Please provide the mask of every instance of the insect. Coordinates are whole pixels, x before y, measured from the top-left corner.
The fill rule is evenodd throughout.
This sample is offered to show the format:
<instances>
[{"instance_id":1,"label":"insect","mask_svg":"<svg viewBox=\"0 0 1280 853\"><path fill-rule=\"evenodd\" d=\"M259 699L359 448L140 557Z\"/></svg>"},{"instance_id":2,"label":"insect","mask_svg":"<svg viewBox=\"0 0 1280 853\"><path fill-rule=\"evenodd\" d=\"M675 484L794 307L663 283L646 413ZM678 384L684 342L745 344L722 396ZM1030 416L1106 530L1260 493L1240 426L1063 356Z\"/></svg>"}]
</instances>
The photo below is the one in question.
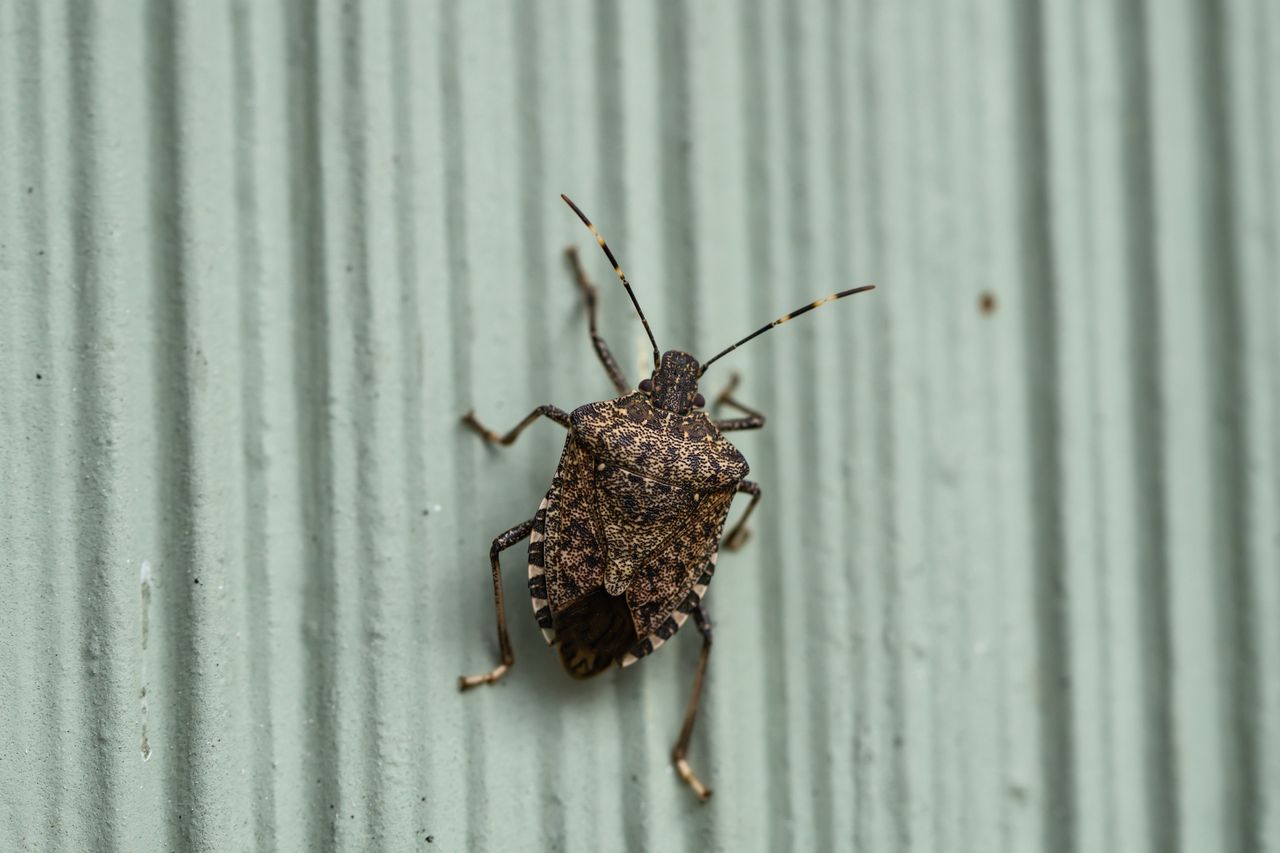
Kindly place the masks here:
<instances>
[{"instance_id":1,"label":"insect","mask_svg":"<svg viewBox=\"0 0 1280 853\"><path fill-rule=\"evenodd\" d=\"M528 537L528 586L535 617L548 644L557 648L563 667L576 679L590 678L615 665L626 667L660 647L692 616L703 639L688 706L671 758L679 775L703 802L712 795L686 761L712 642L712 627L703 600L716 565L721 533L735 494L750 495L749 504L722 544L732 551L741 546L747 535L746 523L762 496L759 484L746 479L749 464L722 433L763 427L765 416L735 400L736 374L714 401L738 411L741 417L710 419L697 384L711 364L764 332L817 307L874 286L854 288L816 300L761 327L701 364L688 353L672 350L662 354L625 274L602 236L568 196L560 196L596 238L630 298L653 347L654 372L633 390L596 327L596 292L571 246L566 252L587 309L589 333L596 353L620 397L564 411L552 405L539 406L504 435L487 429L468 411L462 422L491 444L510 445L533 422L542 416L569 430L558 468L535 515L493 539L490 557L501 663L488 672L459 678L460 690L496 682L510 670L515 659L506 624L500 554Z\"/></svg>"}]
</instances>

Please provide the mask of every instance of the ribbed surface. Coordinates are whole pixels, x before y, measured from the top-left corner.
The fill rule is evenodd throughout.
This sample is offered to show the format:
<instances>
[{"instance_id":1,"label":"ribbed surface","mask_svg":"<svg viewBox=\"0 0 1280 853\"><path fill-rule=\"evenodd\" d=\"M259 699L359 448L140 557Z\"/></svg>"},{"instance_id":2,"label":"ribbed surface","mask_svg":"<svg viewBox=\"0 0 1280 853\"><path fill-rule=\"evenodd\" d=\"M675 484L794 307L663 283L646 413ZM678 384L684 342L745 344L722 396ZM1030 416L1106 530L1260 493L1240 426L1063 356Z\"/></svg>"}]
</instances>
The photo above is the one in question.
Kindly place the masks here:
<instances>
[{"instance_id":1,"label":"ribbed surface","mask_svg":"<svg viewBox=\"0 0 1280 853\"><path fill-rule=\"evenodd\" d=\"M81 3L4 0L0 19L0 849L210 849L1280 851L1280 77L1280 7L1269 0L1138 3L608 2ZM493 535L534 514L564 435L546 422L497 452L458 427L465 409L504 429L541 402L568 408L609 394L560 250L577 243L601 287L603 330L634 382L647 355L644 336L599 252L556 195L564 190L596 220L627 269L662 344L704 355L811 297L869 281L881 286L767 335L707 374L707 396L736 369L770 425L737 440L765 491L749 547L723 557L709 600L717 641L691 759L717 793L700 807L668 768L699 645L692 629L638 667L583 685L566 678L541 642L523 591L523 548L507 553L507 591L518 665L502 685L459 696L454 679L496 661L486 552Z\"/></svg>"}]
</instances>

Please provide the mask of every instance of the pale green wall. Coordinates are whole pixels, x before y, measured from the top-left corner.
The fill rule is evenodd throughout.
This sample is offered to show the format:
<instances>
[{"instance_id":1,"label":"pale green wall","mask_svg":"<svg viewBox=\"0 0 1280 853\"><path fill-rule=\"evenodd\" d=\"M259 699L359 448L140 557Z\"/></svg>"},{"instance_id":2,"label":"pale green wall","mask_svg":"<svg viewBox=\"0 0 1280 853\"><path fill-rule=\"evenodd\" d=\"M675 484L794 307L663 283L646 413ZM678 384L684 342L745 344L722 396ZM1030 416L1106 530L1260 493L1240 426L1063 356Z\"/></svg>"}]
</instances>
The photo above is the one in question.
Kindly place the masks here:
<instances>
[{"instance_id":1,"label":"pale green wall","mask_svg":"<svg viewBox=\"0 0 1280 853\"><path fill-rule=\"evenodd\" d=\"M0 849L131 850L193 849L1187 851L1280 851L1280 15L1274 2L818 2L83 2L0 1ZM770 413L768 430L739 439L766 494L749 548L723 558L709 600L718 638L692 757L717 794L699 807L667 767L699 643L691 631L636 668L583 686L561 675L522 596L522 553L509 553L507 593L519 663L502 686L460 697L453 679L495 656L486 552L493 535L534 513L563 436L548 423L499 453L458 429L467 408L504 427L541 402L568 408L607 394L560 251L577 242L602 288L603 328L634 380L645 341L603 259L557 196L566 191L594 217L625 264L662 344L706 354L787 309L829 291L873 281L881 287L771 333L723 364L746 375L742 396Z\"/></svg>"}]
</instances>

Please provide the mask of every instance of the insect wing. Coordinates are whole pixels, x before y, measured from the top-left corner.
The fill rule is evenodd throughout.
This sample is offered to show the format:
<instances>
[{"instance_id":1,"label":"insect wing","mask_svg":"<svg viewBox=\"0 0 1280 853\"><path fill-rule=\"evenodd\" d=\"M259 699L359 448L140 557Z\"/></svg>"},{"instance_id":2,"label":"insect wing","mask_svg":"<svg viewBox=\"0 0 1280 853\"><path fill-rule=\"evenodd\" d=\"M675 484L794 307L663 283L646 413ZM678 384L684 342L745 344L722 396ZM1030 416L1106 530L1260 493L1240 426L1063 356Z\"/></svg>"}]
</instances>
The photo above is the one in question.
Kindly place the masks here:
<instances>
[{"instance_id":1,"label":"insect wing","mask_svg":"<svg viewBox=\"0 0 1280 853\"><path fill-rule=\"evenodd\" d=\"M627 598L638 635L642 637L659 629L665 619L683 603L716 552L719 537L734 492L724 491L700 497L697 511L647 558L641 570L637 572L627 592Z\"/></svg>"},{"instance_id":2,"label":"insect wing","mask_svg":"<svg viewBox=\"0 0 1280 853\"><path fill-rule=\"evenodd\" d=\"M563 611L579 599L601 586L605 559L595 532L591 503L593 488L593 459L586 447L571 434L567 441L547 501L545 512L543 550L545 590L553 616Z\"/></svg>"}]
</instances>

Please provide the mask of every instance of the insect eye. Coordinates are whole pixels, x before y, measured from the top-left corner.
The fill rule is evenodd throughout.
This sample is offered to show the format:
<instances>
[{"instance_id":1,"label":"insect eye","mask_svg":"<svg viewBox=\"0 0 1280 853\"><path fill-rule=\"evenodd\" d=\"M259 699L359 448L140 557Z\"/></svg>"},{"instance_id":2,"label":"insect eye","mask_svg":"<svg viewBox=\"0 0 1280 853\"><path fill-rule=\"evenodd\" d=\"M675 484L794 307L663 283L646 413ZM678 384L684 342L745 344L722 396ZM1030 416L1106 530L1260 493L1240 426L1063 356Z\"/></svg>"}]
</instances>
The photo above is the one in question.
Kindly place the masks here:
<instances>
[{"instance_id":1,"label":"insect eye","mask_svg":"<svg viewBox=\"0 0 1280 853\"><path fill-rule=\"evenodd\" d=\"M647 394L651 393L652 389L652 384L650 379L643 379L639 384L639 390L644 393Z\"/></svg>"},{"instance_id":2,"label":"insect eye","mask_svg":"<svg viewBox=\"0 0 1280 853\"><path fill-rule=\"evenodd\" d=\"M703 408L706 404L705 399L701 393L696 393L693 402L693 406L696 408Z\"/></svg>"}]
</instances>

